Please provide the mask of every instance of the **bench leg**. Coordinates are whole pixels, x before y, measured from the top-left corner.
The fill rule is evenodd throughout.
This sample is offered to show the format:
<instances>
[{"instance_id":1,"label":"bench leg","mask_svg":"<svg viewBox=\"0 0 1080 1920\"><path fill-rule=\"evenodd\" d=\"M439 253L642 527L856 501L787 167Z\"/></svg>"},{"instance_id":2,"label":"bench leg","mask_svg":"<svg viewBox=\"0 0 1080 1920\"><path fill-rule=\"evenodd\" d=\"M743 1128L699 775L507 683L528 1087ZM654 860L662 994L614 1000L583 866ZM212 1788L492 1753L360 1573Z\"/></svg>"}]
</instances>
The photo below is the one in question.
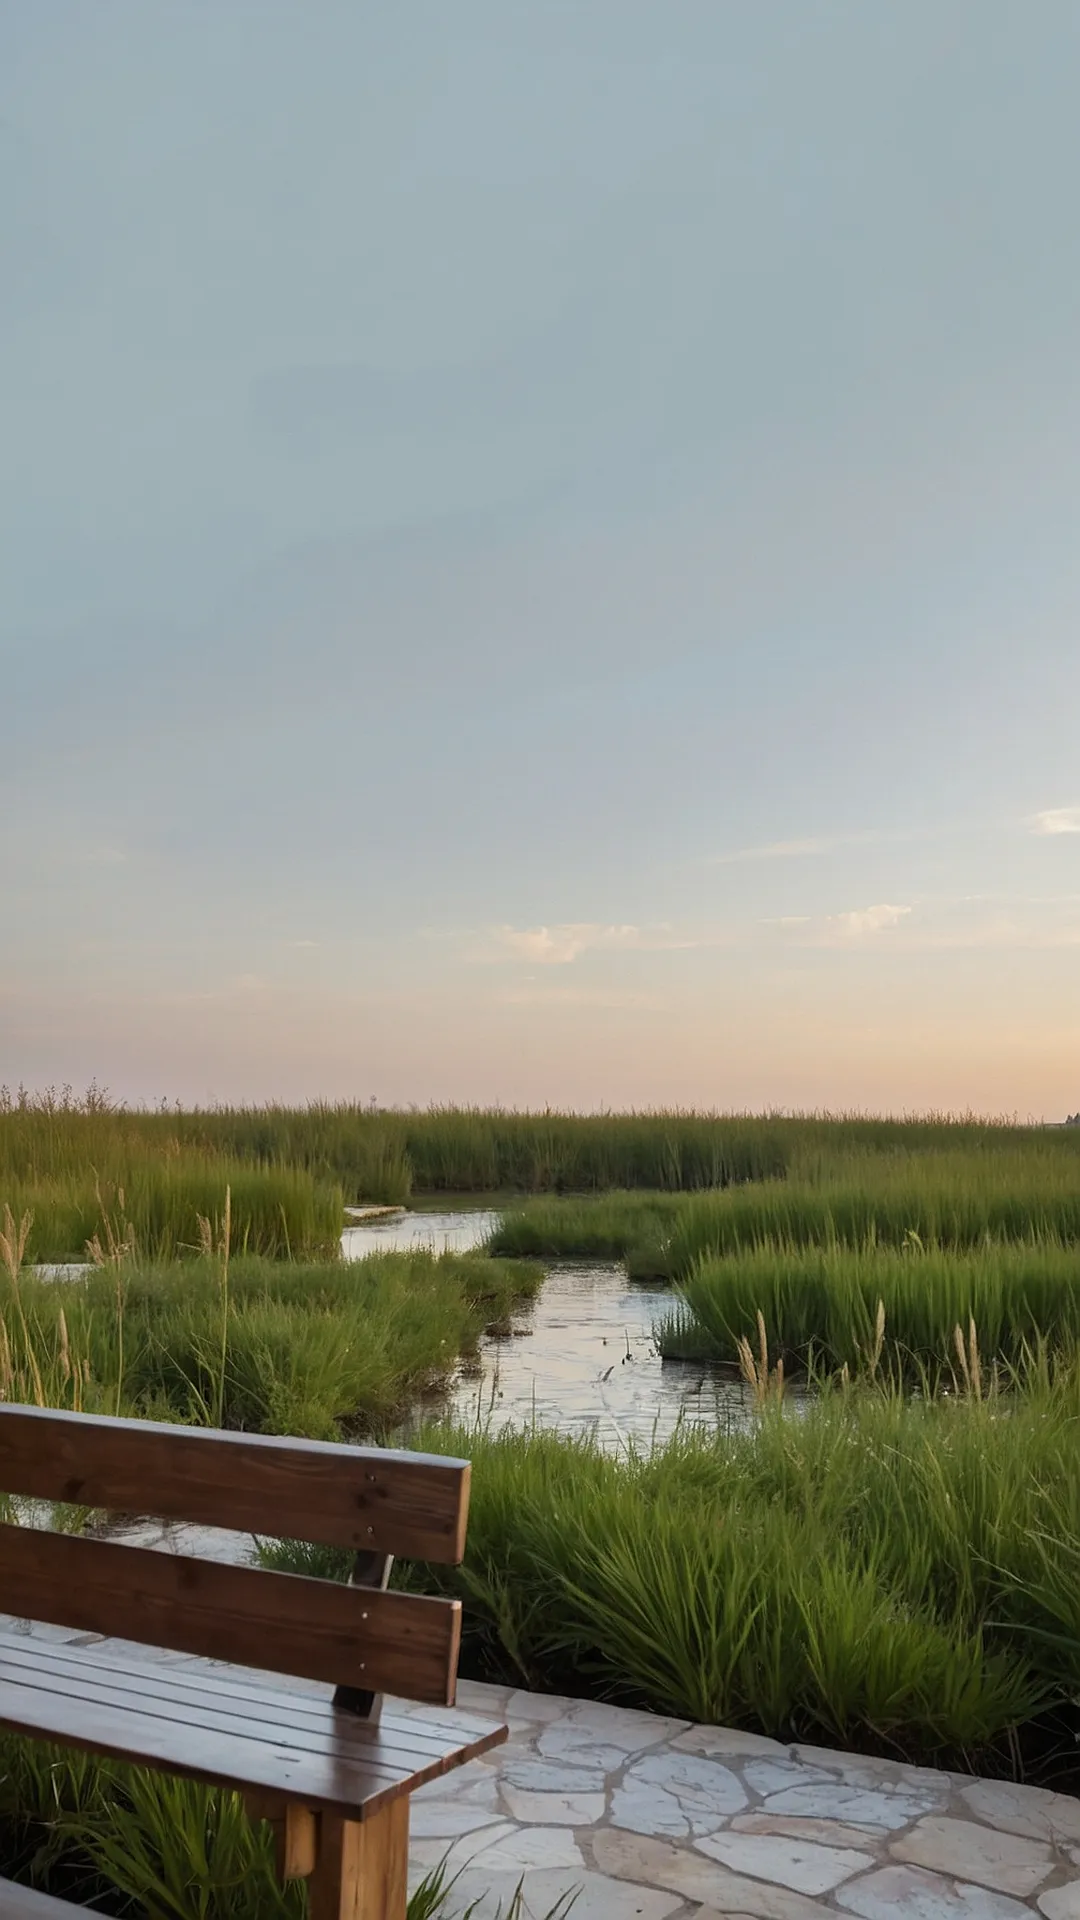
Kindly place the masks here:
<instances>
[{"instance_id":1,"label":"bench leg","mask_svg":"<svg viewBox=\"0 0 1080 1920\"><path fill-rule=\"evenodd\" d=\"M408 1852L408 1794L402 1794L361 1823L326 1814L320 1816L317 1854L314 1872L309 1883L309 1920L406 1920Z\"/></svg>"}]
</instances>

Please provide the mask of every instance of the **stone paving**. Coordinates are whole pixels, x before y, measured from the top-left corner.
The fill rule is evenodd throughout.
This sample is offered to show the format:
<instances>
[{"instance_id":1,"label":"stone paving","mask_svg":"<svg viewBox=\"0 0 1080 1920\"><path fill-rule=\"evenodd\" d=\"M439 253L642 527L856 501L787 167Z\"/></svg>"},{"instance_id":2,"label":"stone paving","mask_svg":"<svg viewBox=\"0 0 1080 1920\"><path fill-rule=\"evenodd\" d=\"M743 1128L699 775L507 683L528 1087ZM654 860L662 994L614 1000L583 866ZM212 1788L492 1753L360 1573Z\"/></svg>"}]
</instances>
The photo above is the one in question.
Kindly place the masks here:
<instances>
[{"instance_id":1,"label":"stone paving","mask_svg":"<svg viewBox=\"0 0 1080 1920\"><path fill-rule=\"evenodd\" d=\"M787 1746L760 1736L588 1702L461 1681L457 1704L510 1725L510 1742L412 1796L410 1870L412 1886L443 1861L454 1880L445 1920L476 1904L474 1920L505 1914L520 1882L529 1920L543 1920L561 1899L575 1894L572 1920L809 1920L829 1914L869 1920L1080 1920L1080 1798L808 1746ZM123 1538L141 1545L248 1559L251 1545L227 1533L148 1522L125 1526ZM101 1638L0 1618L35 1637L84 1645ZM115 1641L112 1645L156 1665L187 1666L184 1656ZM310 1691L310 1682L274 1678L284 1690ZM402 1710L424 1715L433 1710L396 1702Z\"/></svg>"},{"instance_id":2,"label":"stone paving","mask_svg":"<svg viewBox=\"0 0 1080 1920\"><path fill-rule=\"evenodd\" d=\"M577 1890L573 1920L810 1920L828 1914L878 1920L993 1920L1080 1920L1080 1801L1065 1795L805 1746L788 1747L762 1737L595 1704L462 1682L458 1704L508 1720L511 1743L413 1796L410 1860L413 1884L445 1857L455 1880L448 1912L458 1915L477 1900L476 1920L506 1909L520 1881L528 1914L541 1920L561 1897Z\"/></svg>"}]
</instances>

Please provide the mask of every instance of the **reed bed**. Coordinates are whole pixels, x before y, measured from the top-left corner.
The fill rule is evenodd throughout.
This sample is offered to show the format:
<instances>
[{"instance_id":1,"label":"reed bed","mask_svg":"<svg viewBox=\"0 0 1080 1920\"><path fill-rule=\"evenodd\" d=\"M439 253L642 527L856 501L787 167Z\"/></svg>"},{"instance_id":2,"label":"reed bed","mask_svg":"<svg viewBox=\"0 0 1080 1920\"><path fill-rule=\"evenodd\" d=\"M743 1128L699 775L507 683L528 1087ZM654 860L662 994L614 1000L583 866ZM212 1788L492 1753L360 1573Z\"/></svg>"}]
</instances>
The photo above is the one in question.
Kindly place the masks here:
<instances>
[{"instance_id":1,"label":"reed bed","mask_svg":"<svg viewBox=\"0 0 1080 1920\"><path fill-rule=\"evenodd\" d=\"M660 1249L668 1242L687 1196L658 1192L615 1191L590 1198L534 1198L507 1209L486 1244L494 1256L549 1259L566 1258L618 1260L644 1249Z\"/></svg>"},{"instance_id":2,"label":"reed bed","mask_svg":"<svg viewBox=\"0 0 1080 1920\"><path fill-rule=\"evenodd\" d=\"M667 1273L681 1279L705 1256L722 1256L769 1243L808 1247L885 1245L900 1246L917 1241L943 1249L970 1251L990 1241L1050 1240L1070 1244L1080 1241L1080 1156L1034 1145L1026 1149L884 1157L827 1168L821 1178L765 1182L726 1193L689 1196L678 1211L665 1252Z\"/></svg>"},{"instance_id":3,"label":"reed bed","mask_svg":"<svg viewBox=\"0 0 1080 1920\"><path fill-rule=\"evenodd\" d=\"M226 1190L231 1190L234 1245L267 1257L332 1257L338 1249L344 1218L342 1189L293 1167L268 1168L191 1151L182 1155L157 1153L126 1158L115 1179L102 1178L92 1165L66 1173L0 1179L0 1196L17 1215L33 1215L27 1259L36 1263L86 1260L95 1240L104 1245L112 1235L130 1245L142 1257L163 1262L199 1246L199 1217L211 1218L220 1211Z\"/></svg>"},{"instance_id":4,"label":"reed bed","mask_svg":"<svg viewBox=\"0 0 1080 1920\"><path fill-rule=\"evenodd\" d=\"M0 1732L0 1866L5 1878L30 1884L103 1914L152 1920L304 1920L309 1908L306 1882L292 1880L281 1886L276 1876L274 1834L269 1824L251 1822L241 1794ZM444 1864L425 1875L408 1900L407 1920L433 1920L447 1909L454 1883ZM521 1889L497 1915L495 1920L525 1920ZM571 1901L566 1896L552 1906L543 1920L564 1920Z\"/></svg>"},{"instance_id":5,"label":"reed bed","mask_svg":"<svg viewBox=\"0 0 1080 1920\"><path fill-rule=\"evenodd\" d=\"M1016 1368L1030 1351L1074 1351L1080 1341L1080 1247L1053 1241L992 1242L963 1251L926 1247L912 1237L902 1249L879 1245L810 1247L765 1243L722 1257L704 1256L678 1286L679 1305L656 1324L656 1343L662 1357L739 1365L745 1341L757 1347L763 1328L767 1351L790 1369L860 1372L870 1359L900 1377L947 1379L957 1372L956 1329L966 1338L972 1324L987 1361Z\"/></svg>"},{"instance_id":6,"label":"reed bed","mask_svg":"<svg viewBox=\"0 0 1080 1920\"><path fill-rule=\"evenodd\" d=\"M788 1177L682 1194L629 1192L551 1199L527 1198L508 1208L490 1243L492 1252L555 1258L592 1257L625 1258L632 1278L684 1280L702 1259L742 1254L762 1245L809 1248L926 1245L966 1252L990 1242L1021 1241L1080 1244L1080 1156L1070 1135L1032 1135L1024 1147L999 1138L993 1146L936 1151L814 1155Z\"/></svg>"},{"instance_id":7,"label":"reed bed","mask_svg":"<svg viewBox=\"0 0 1080 1920\"><path fill-rule=\"evenodd\" d=\"M319 1437L382 1429L400 1419L419 1396L440 1391L463 1354L472 1354L485 1327L504 1324L513 1304L537 1288L542 1275L532 1267L471 1256L387 1253L350 1264L291 1263L246 1256L225 1259L220 1248L181 1265L145 1266L128 1258L108 1263L83 1280L50 1283L26 1272L0 1282L0 1375L8 1354L6 1397L156 1419Z\"/></svg>"},{"instance_id":8,"label":"reed bed","mask_svg":"<svg viewBox=\"0 0 1080 1920\"><path fill-rule=\"evenodd\" d=\"M381 1109L358 1102L314 1102L304 1106L124 1109L96 1089L80 1099L66 1089L39 1095L0 1093L0 1181L80 1176L92 1165L103 1179L123 1180L132 1162L150 1154L206 1154L264 1166L298 1168L344 1189L346 1199L404 1203L413 1190L424 1193L597 1192L615 1188L694 1191L798 1173L843 1154L874 1158L933 1151L993 1152L1010 1143L1024 1151L1034 1143L1080 1166L1080 1137L1072 1129L1053 1132L967 1117L872 1119L861 1115L702 1114L678 1110L582 1115L550 1110L534 1113L447 1106L418 1110Z\"/></svg>"},{"instance_id":9,"label":"reed bed","mask_svg":"<svg viewBox=\"0 0 1080 1920\"><path fill-rule=\"evenodd\" d=\"M834 1388L797 1415L772 1402L745 1435L688 1429L645 1456L607 1457L585 1442L532 1431L500 1434L431 1431L423 1445L471 1455L474 1471L467 1560L434 1583L461 1596L466 1614L466 1671L563 1693L599 1696L694 1720L963 1769L1074 1780L1080 1682L1080 1370L1075 1357L1055 1368L1032 1362L1015 1392L913 1400L889 1388Z\"/></svg>"}]
</instances>

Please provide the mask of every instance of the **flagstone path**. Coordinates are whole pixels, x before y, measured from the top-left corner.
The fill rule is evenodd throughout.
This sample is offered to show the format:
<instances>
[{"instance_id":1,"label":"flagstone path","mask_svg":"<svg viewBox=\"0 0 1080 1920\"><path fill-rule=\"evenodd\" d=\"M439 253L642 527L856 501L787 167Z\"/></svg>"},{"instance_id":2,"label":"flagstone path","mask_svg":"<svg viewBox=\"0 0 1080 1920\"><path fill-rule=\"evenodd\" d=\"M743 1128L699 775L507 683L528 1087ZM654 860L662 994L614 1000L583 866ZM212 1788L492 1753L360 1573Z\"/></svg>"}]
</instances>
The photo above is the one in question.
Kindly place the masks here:
<instances>
[{"instance_id":1,"label":"flagstone path","mask_svg":"<svg viewBox=\"0 0 1080 1920\"><path fill-rule=\"evenodd\" d=\"M575 1889L574 1920L737 1920L815 1920L829 1914L880 1920L1080 1920L1080 1800L1065 1795L805 1746L789 1747L758 1736L589 1703L462 1682L459 1704L509 1720L511 1743L413 1796L411 1860L413 1884L444 1858L456 1879L448 1912L458 1915L477 1900L476 1920L490 1920L522 1881L526 1910L538 1920Z\"/></svg>"}]
</instances>

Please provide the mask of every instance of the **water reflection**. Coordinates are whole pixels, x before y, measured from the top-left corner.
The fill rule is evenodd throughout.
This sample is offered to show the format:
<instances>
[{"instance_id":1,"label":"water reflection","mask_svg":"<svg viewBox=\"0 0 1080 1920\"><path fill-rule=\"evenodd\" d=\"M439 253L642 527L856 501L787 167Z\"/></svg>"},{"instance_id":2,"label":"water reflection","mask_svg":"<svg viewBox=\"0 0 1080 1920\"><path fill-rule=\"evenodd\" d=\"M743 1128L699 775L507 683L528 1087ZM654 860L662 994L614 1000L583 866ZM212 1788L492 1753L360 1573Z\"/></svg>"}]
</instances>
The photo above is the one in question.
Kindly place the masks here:
<instances>
[{"instance_id":1,"label":"water reflection","mask_svg":"<svg viewBox=\"0 0 1080 1920\"><path fill-rule=\"evenodd\" d=\"M512 1335L483 1341L479 1377L460 1377L451 1391L449 1412L458 1421L492 1428L537 1425L566 1433L591 1436L607 1450L645 1449L686 1423L730 1430L748 1425L753 1412L746 1384L709 1366L660 1360L653 1347L652 1324L671 1304L668 1290L631 1285L620 1265L560 1264L551 1270L533 1307L522 1315Z\"/></svg>"},{"instance_id":2,"label":"water reflection","mask_svg":"<svg viewBox=\"0 0 1080 1920\"><path fill-rule=\"evenodd\" d=\"M511 1334L483 1340L478 1365L460 1374L439 1411L472 1427L538 1426L593 1438L606 1449L647 1448L687 1423L731 1430L749 1425L753 1403L744 1382L717 1369L692 1363L661 1361L653 1346L652 1325L672 1303L668 1289L631 1285L622 1266L615 1263L561 1263L551 1268L537 1299L519 1315ZM436 1251L468 1251L482 1244L500 1218L495 1210L463 1212L402 1212L374 1217L346 1230L341 1241L346 1258L357 1259L369 1253L421 1247Z\"/></svg>"},{"instance_id":3,"label":"water reflection","mask_svg":"<svg viewBox=\"0 0 1080 1920\"><path fill-rule=\"evenodd\" d=\"M344 1230L341 1239L342 1252L346 1260L356 1260L373 1253L418 1249L435 1252L468 1252L480 1246L495 1228L501 1216L497 1210L477 1209L464 1211L399 1212L376 1215Z\"/></svg>"}]
</instances>

